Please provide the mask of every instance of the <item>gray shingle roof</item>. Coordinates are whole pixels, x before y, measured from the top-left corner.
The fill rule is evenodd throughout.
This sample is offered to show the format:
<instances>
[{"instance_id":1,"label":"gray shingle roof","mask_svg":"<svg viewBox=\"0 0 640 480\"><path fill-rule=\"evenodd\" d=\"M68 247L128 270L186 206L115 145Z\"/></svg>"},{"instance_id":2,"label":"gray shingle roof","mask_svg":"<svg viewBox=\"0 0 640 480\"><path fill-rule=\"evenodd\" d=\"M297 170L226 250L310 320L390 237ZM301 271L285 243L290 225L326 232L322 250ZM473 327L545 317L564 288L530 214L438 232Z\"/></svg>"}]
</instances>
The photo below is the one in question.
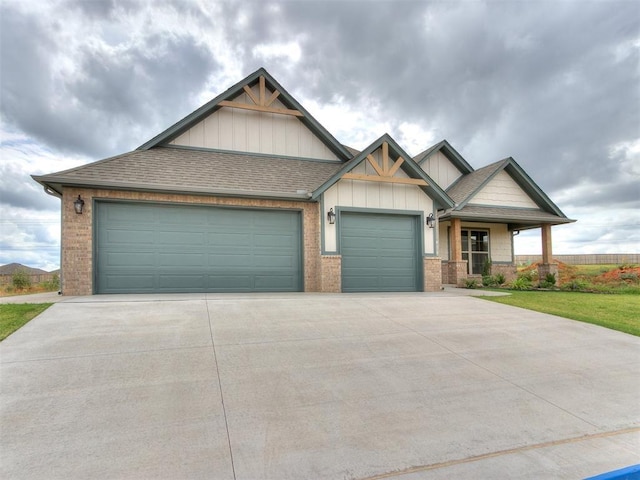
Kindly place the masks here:
<instances>
[{"instance_id":1,"label":"gray shingle roof","mask_svg":"<svg viewBox=\"0 0 640 480\"><path fill-rule=\"evenodd\" d=\"M462 210L448 210L443 214L439 215L441 220L447 220L451 218L459 218L471 221L482 221L493 222L498 221L511 224L517 227L536 226L542 223L548 223L554 225L575 222L573 220L540 210L509 207L501 207L470 205L466 205Z\"/></svg>"},{"instance_id":2,"label":"gray shingle roof","mask_svg":"<svg viewBox=\"0 0 640 480\"><path fill-rule=\"evenodd\" d=\"M446 190L446 193L458 204L464 202L471 195L492 175L504 164L504 160L502 160L488 165L461 177L461 178Z\"/></svg>"},{"instance_id":3,"label":"gray shingle roof","mask_svg":"<svg viewBox=\"0 0 640 480\"><path fill-rule=\"evenodd\" d=\"M307 198L306 192L311 192L338 171L344 163L297 159L293 158L211 150L201 150L171 147L156 147L146 150L138 150L65 171L33 177L40 183L61 192L60 185L69 185L126 189L254 196L269 196L287 198Z\"/></svg>"}]
</instances>

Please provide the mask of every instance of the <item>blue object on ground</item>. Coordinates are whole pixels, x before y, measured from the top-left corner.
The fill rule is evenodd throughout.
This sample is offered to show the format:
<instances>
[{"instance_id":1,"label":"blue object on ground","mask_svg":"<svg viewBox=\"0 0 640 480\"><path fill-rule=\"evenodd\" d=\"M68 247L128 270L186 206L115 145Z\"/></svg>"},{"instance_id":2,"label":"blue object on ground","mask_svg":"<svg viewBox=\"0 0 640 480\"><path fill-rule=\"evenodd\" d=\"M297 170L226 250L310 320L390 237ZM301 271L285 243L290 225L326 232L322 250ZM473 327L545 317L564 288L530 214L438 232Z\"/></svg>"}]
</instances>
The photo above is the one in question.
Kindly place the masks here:
<instances>
[{"instance_id":1,"label":"blue object on ground","mask_svg":"<svg viewBox=\"0 0 640 480\"><path fill-rule=\"evenodd\" d=\"M631 466L625 468L609 472L586 478L583 480L640 480L640 464L635 465Z\"/></svg>"}]
</instances>

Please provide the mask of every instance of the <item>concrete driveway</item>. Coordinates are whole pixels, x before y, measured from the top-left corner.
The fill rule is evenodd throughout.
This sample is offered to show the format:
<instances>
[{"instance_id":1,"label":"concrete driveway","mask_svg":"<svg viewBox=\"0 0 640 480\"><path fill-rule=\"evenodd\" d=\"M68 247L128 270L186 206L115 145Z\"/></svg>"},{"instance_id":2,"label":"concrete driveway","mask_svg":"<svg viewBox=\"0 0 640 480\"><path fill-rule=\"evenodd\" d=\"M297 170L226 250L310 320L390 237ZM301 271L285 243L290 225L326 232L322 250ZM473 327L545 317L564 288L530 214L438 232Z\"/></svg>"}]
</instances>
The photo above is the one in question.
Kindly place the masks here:
<instances>
[{"instance_id":1,"label":"concrete driveway","mask_svg":"<svg viewBox=\"0 0 640 480\"><path fill-rule=\"evenodd\" d=\"M0 478L34 478L314 479L582 478L640 462L640 338L577 322L500 305L452 292L435 294L332 295L324 294L131 296L101 296L64 299L0 344Z\"/></svg>"}]
</instances>

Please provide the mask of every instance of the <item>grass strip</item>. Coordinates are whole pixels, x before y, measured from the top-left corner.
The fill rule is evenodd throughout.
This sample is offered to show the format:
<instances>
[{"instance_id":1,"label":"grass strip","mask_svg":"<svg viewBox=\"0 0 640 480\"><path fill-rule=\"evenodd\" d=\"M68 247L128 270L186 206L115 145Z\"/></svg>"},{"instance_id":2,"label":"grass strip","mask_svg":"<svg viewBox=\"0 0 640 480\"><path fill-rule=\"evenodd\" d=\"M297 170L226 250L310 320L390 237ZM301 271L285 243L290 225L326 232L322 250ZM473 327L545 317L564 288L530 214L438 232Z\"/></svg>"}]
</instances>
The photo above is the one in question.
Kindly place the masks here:
<instances>
[{"instance_id":1,"label":"grass strip","mask_svg":"<svg viewBox=\"0 0 640 480\"><path fill-rule=\"evenodd\" d=\"M574 292L514 291L509 296L493 297L479 297L487 300L563 317L597 325L638 336L640 336L640 295L614 294L613 295Z\"/></svg>"},{"instance_id":2,"label":"grass strip","mask_svg":"<svg viewBox=\"0 0 640 480\"><path fill-rule=\"evenodd\" d=\"M4 340L4 339L41 313L52 305L52 303L46 303L42 304L0 304L0 341Z\"/></svg>"}]
</instances>

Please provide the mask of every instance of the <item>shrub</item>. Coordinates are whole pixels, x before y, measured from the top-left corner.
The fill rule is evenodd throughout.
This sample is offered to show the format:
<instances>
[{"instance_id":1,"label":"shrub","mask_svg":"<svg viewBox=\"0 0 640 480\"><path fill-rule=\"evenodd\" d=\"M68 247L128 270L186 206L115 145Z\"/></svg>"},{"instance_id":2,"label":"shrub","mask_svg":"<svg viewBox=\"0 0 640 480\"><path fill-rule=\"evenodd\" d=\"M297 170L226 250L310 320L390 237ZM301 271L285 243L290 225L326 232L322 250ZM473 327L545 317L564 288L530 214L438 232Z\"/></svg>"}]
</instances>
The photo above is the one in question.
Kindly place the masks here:
<instances>
[{"instance_id":1,"label":"shrub","mask_svg":"<svg viewBox=\"0 0 640 480\"><path fill-rule=\"evenodd\" d=\"M490 287L498 287L504 284L506 280L503 274L498 274L494 275L488 275L482 277L482 282L483 286Z\"/></svg>"},{"instance_id":2,"label":"shrub","mask_svg":"<svg viewBox=\"0 0 640 480\"><path fill-rule=\"evenodd\" d=\"M60 282L59 275L55 273L50 281L43 282L42 286L46 289L46 290L51 291L59 290L60 286Z\"/></svg>"},{"instance_id":3,"label":"shrub","mask_svg":"<svg viewBox=\"0 0 640 480\"><path fill-rule=\"evenodd\" d=\"M514 290L530 290L531 288L531 281L525 277L521 276L512 282L512 283L510 288Z\"/></svg>"},{"instance_id":4,"label":"shrub","mask_svg":"<svg viewBox=\"0 0 640 480\"><path fill-rule=\"evenodd\" d=\"M587 289L589 285L587 282L580 280L571 280L571 281L564 284L561 287L562 290L575 291L582 291L587 290Z\"/></svg>"},{"instance_id":5,"label":"shrub","mask_svg":"<svg viewBox=\"0 0 640 480\"><path fill-rule=\"evenodd\" d=\"M537 271L535 270L528 270L526 271L520 272L518 275L518 279L523 279L529 282L532 282L535 276L537 276Z\"/></svg>"},{"instance_id":6,"label":"shrub","mask_svg":"<svg viewBox=\"0 0 640 480\"><path fill-rule=\"evenodd\" d=\"M490 276L491 274L491 261L487 260L485 260L483 264L482 272L482 276L485 277Z\"/></svg>"},{"instance_id":7,"label":"shrub","mask_svg":"<svg viewBox=\"0 0 640 480\"><path fill-rule=\"evenodd\" d=\"M23 290L31 287L31 279L24 269L20 269L13 273L12 279L12 283L14 287L18 290Z\"/></svg>"},{"instance_id":8,"label":"shrub","mask_svg":"<svg viewBox=\"0 0 640 480\"><path fill-rule=\"evenodd\" d=\"M478 287L478 283L476 279L475 278L469 279L469 278L465 280L465 287L469 289L474 289Z\"/></svg>"},{"instance_id":9,"label":"shrub","mask_svg":"<svg viewBox=\"0 0 640 480\"><path fill-rule=\"evenodd\" d=\"M540 282L539 285L540 288L553 288L556 284L556 279L555 274L551 273L548 273L543 281Z\"/></svg>"},{"instance_id":10,"label":"shrub","mask_svg":"<svg viewBox=\"0 0 640 480\"><path fill-rule=\"evenodd\" d=\"M621 273L618 277L622 280L629 281L633 283L638 282L639 280L638 274L632 272L630 273Z\"/></svg>"}]
</instances>

